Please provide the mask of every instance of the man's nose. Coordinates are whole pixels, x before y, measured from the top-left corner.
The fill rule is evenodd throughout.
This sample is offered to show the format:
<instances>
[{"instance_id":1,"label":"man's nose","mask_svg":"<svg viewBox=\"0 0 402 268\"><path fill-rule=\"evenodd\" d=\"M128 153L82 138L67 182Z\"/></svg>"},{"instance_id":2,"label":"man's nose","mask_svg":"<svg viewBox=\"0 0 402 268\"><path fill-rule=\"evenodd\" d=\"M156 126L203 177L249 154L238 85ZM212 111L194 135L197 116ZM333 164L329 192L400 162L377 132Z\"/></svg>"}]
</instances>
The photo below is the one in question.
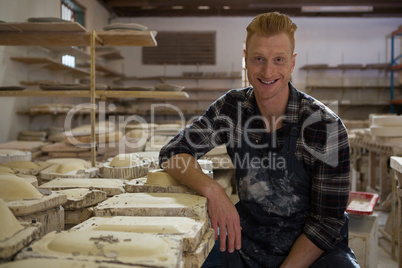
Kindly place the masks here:
<instances>
[{"instance_id":1,"label":"man's nose","mask_svg":"<svg viewBox=\"0 0 402 268\"><path fill-rule=\"evenodd\" d=\"M270 62L268 61L264 63L262 67L261 71L263 75L263 76L268 78L272 76L274 68L273 64Z\"/></svg>"}]
</instances>

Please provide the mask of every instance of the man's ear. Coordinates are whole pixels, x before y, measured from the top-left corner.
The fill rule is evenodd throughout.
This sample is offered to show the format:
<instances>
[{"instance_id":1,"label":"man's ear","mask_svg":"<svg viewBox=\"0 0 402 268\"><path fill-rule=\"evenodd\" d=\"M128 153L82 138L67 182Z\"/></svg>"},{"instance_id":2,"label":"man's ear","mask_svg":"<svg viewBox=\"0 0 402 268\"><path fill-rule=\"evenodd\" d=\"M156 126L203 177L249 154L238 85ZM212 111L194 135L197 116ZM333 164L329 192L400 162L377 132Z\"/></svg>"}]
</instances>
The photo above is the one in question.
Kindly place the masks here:
<instances>
[{"instance_id":1,"label":"man's ear","mask_svg":"<svg viewBox=\"0 0 402 268\"><path fill-rule=\"evenodd\" d=\"M247 70L247 52L245 48L243 51L243 53L245 61L245 67Z\"/></svg>"}]
</instances>

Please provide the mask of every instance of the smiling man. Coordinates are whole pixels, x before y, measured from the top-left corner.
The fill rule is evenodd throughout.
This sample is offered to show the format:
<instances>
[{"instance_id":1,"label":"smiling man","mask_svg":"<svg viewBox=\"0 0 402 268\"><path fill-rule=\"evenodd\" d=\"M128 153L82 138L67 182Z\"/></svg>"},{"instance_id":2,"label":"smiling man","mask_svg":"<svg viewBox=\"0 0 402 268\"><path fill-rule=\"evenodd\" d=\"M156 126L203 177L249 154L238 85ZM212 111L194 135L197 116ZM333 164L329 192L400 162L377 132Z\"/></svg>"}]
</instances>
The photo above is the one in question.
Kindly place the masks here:
<instances>
[{"instance_id":1,"label":"smiling man","mask_svg":"<svg viewBox=\"0 0 402 268\"><path fill-rule=\"evenodd\" d=\"M288 16L274 12L259 15L248 25L245 54L247 74L252 87L231 90L214 102L199 119L179 133L173 140L163 147L160 153L161 167L208 200L208 209L211 225L215 230L217 243L203 267L359 267L353 253L348 246L347 216L345 212L349 193L350 150L346 130L340 118L320 102L296 89L290 82L296 59L294 34L297 27ZM221 185L203 173L196 160L216 146L224 143L236 170L235 176L240 200L234 207Z\"/></svg>"}]
</instances>

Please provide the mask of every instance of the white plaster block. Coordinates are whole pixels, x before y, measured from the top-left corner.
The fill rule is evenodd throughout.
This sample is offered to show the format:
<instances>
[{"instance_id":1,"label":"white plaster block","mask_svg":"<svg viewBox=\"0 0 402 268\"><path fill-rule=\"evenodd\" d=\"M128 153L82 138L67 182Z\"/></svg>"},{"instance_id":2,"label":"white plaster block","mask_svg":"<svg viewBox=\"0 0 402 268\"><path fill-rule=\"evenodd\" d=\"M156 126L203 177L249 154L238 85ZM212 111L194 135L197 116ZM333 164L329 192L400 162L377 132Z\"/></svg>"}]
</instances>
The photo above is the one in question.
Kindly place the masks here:
<instances>
[{"instance_id":1,"label":"white plaster block","mask_svg":"<svg viewBox=\"0 0 402 268\"><path fill-rule=\"evenodd\" d=\"M71 230L82 231L90 230L107 231L114 231L136 233L148 233L161 234L178 238L183 240L183 252L191 251L195 251L198 247L201 241L204 236L208 226L208 221L204 218L174 217L157 217L137 216L133 217L129 216L116 216L114 217L93 217L78 225L74 226Z\"/></svg>"},{"instance_id":2,"label":"white plaster block","mask_svg":"<svg viewBox=\"0 0 402 268\"><path fill-rule=\"evenodd\" d=\"M125 192L124 187L124 181L116 179L101 179L89 178L75 179L61 178L57 178L53 180L43 184L38 188L53 190L63 190L68 189L81 188L94 189L106 192L107 196L112 196L123 193Z\"/></svg>"},{"instance_id":3,"label":"white plaster block","mask_svg":"<svg viewBox=\"0 0 402 268\"><path fill-rule=\"evenodd\" d=\"M207 218L207 198L198 195L194 195L178 193L127 193L125 194L117 195L99 204L94 208L95 216L182 216Z\"/></svg>"},{"instance_id":4,"label":"white plaster block","mask_svg":"<svg viewBox=\"0 0 402 268\"><path fill-rule=\"evenodd\" d=\"M30 258L47 258L68 259L80 261L94 261L101 262L106 266L110 263L115 263L135 265L140 265L152 267L179 267L182 257L182 241L178 239L174 239L163 235L135 233L100 231L63 231L59 233L55 232L50 233L21 251L16 257L16 260Z\"/></svg>"}]
</instances>

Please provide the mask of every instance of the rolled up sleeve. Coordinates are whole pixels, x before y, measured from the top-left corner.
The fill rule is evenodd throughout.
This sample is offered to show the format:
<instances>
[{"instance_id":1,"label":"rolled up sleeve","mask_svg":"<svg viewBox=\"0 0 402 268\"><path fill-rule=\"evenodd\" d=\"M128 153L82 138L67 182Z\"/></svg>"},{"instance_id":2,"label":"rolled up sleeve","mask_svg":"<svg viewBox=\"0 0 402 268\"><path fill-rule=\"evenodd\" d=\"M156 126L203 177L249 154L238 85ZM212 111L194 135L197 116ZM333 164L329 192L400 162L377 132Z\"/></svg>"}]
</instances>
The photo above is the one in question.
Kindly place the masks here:
<instances>
[{"instance_id":1,"label":"rolled up sleeve","mask_svg":"<svg viewBox=\"0 0 402 268\"><path fill-rule=\"evenodd\" d=\"M340 231L345 222L345 212L349 197L350 183L350 148L346 129L339 118L335 123L331 122L332 126L329 132L329 123L319 123L315 129L310 129L310 145L314 145L314 152L310 152L312 164L310 171L312 185L311 192L311 207L310 214L303 231L310 240L316 245L323 250L327 250L331 248L338 242L342 240Z\"/></svg>"}]
</instances>

